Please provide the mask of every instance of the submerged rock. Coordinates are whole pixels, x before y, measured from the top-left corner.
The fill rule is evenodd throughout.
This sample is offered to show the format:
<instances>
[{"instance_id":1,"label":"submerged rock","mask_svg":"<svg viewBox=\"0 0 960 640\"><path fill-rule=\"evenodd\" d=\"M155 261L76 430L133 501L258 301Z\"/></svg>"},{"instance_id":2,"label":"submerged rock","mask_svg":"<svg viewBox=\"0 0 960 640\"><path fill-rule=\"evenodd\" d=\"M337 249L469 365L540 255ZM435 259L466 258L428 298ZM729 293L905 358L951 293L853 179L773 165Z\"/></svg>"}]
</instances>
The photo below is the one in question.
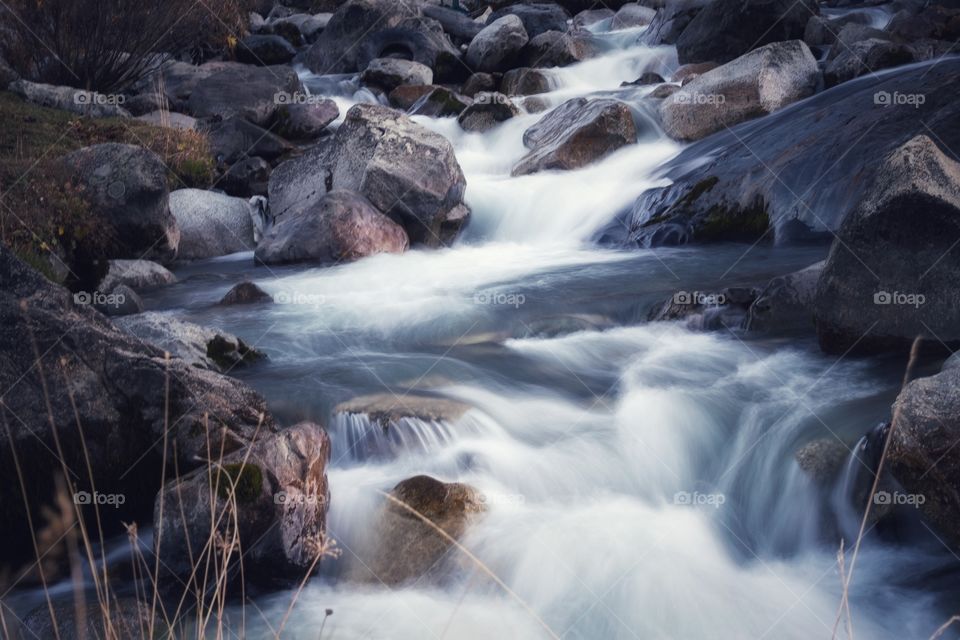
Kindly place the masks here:
<instances>
[{"instance_id":1,"label":"submerged rock","mask_svg":"<svg viewBox=\"0 0 960 640\"><path fill-rule=\"evenodd\" d=\"M532 151L513 168L513 176L529 174L548 169L570 170L585 166L608 155L614 151L637 140L637 131L630 108L622 101L606 98L591 100L584 98L575 98L564 103L552 111L524 133L524 142Z\"/></svg>"},{"instance_id":2,"label":"submerged rock","mask_svg":"<svg viewBox=\"0 0 960 640\"><path fill-rule=\"evenodd\" d=\"M451 550L453 544L449 538L456 540L464 534L471 520L485 510L482 495L474 488L462 483L445 483L424 474L402 481L392 489L373 527L369 550L361 551L362 567L356 567L353 573L355 579L391 585L398 585L411 580L442 577L447 566L444 557L449 554L448 562L456 560L456 552Z\"/></svg>"},{"instance_id":3,"label":"submerged rock","mask_svg":"<svg viewBox=\"0 0 960 640\"><path fill-rule=\"evenodd\" d=\"M841 440L831 437L814 440L804 445L795 452L794 456L799 467L817 484L824 487L831 487L839 475L847 459L851 454L850 450Z\"/></svg>"},{"instance_id":4,"label":"submerged rock","mask_svg":"<svg viewBox=\"0 0 960 640\"><path fill-rule=\"evenodd\" d=\"M401 394L381 393L357 397L337 405L334 409L334 414L356 414L365 415L370 421L384 428L404 418L412 418L432 422L456 422L471 408L467 404L447 398L406 393Z\"/></svg>"},{"instance_id":5,"label":"submerged rock","mask_svg":"<svg viewBox=\"0 0 960 640\"><path fill-rule=\"evenodd\" d=\"M225 306L273 302L272 296L255 284L248 281L244 281L231 288L221 299L218 304Z\"/></svg>"},{"instance_id":6,"label":"submerged rock","mask_svg":"<svg viewBox=\"0 0 960 640\"><path fill-rule=\"evenodd\" d=\"M960 263L951 254L960 235L960 164L945 155L930 138L920 135L901 146L880 163L874 180L864 199L840 229L821 276L816 296L817 331L822 349L830 353L867 352L908 349L916 336L925 336L941 344L960 344L960 299L956 285L960 278Z\"/></svg>"}]
</instances>

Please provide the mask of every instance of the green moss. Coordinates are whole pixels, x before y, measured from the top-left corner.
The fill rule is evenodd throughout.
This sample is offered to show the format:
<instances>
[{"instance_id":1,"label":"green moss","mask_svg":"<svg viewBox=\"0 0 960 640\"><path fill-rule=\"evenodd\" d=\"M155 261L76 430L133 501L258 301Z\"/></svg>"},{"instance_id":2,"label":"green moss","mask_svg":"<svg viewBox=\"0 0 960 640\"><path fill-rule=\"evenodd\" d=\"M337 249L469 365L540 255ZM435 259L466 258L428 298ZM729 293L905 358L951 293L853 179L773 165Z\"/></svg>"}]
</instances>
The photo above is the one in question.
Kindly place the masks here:
<instances>
[{"instance_id":1,"label":"green moss","mask_svg":"<svg viewBox=\"0 0 960 640\"><path fill-rule=\"evenodd\" d=\"M254 502L261 494L263 486L263 473L259 466L252 463L235 463L223 465L216 475L215 480L218 495L221 499L228 500L230 496L231 486L236 485L235 494L237 502L242 504Z\"/></svg>"},{"instance_id":2,"label":"green moss","mask_svg":"<svg viewBox=\"0 0 960 640\"><path fill-rule=\"evenodd\" d=\"M751 241L759 239L767 232L770 222L766 204L759 198L749 206L743 209L730 209L715 205L709 209L706 216L695 225L694 236L697 241L704 242L727 241Z\"/></svg>"}]
</instances>

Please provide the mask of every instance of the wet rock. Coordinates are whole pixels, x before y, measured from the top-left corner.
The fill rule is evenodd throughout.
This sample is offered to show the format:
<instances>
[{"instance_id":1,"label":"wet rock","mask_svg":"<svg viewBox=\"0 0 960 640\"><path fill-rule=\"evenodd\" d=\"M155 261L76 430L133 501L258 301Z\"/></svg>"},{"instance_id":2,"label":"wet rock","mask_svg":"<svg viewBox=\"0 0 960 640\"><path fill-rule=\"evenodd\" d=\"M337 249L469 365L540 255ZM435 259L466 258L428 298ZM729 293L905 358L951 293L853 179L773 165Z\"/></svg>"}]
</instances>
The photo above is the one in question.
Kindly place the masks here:
<instances>
[{"instance_id":1,"label":"wet rock","mask_svg":"<svg viewBox=\"0 0 960 640\"><path fill-rule=\"evenodd\" d=\"M464 130L474 132L484 132L513 117L520 115L520 111L506 95L499 93L483 92L477 94L474 98L474 102L463 111L458 118L458 122Z\"/></svg>"},{"instance_id":2,"label":"wet rock","mask_svg":"<svg viewBox=\"0 0 960 640\"><path fill-rule=\"evenodd\" d=\"M551 75L541 70L529 68L516 68L505 73L502 80L500 91L509 96L542 94L550 91L552 87Z\"/></svg>"},{"instance_id":3,"label":"wet rock","mask_svg":"<svg viewBox=\"0 0 960 640\"><path fill-rule=\"evenodd\" d=\"M97 287L100 292L109 292L117 286L123 284L135 290L145 290L165 286L176 282L176 276L162 265L146 260L109 260L107 273Z\"/></svg>"},{"instance_id":4,"label":"wet rock","mask_svg":"<svg viewBox=\"0 0 960 640\"><path fill-rule=\"evenodd\" d=\"M548 31L533 38L522 48L520 62L523 66L538 68L563 67L595 57L601 52L601 46L597 38L588 32L582 31L568 33L556 31Z\"/></svg>"},{"instance_id":5,"label":"wet rock","mask_svg":"<svg viewBox=\"0 0 960 640\"><path fill-rule=\"evenodd\" d=\"M467 44L484 28L483 24L458 11L441 6L426 4L421 9L424 15L438 21L444 30L456 44Z\"/></svg>"},{"instance_id":6,"label":"wet rock","mask_svg":"<svg viewBox=\"0 0 960 640\"><path fill-rule=\"evenodd\" d=\"M733 60L756 48L772 43L802 39L806 25L810 17L819 13L818 4L809 0L716 0L705 7L690 21L676 42L679 62L684 63L713 61L723 63Z\"/></svg>"},{"instance_id":7,"label":"wet rock","mask_svg":"<svg viewBox=\"0 0 960 640\"><path fill-rule=\"evenodd\" d=\"M403 111L407 111L413 107L419 100L439 87L436 85L428 84L430 85L410 85L400 86L390 92L388 98L390 105Z\"/></svg>"},{"instance_id":8,"label":"wet rock","mask_svg":"<svg viewBox=\"0 0 960 640\"><path fill-rule=\"evenodd\" d=\"M661 84L665 82L664 78L658 74L653 72L646 72L634 81L621 83L621 86L642 86L654 84Z\"/></svg>"},{"instance_id":9,"label":"wet rock","mask_svg":"<svg viewBox=\"0 0 960 640\"><path fill-rule=\"evenodd\" d=\"M424 65L433 71L434 80L438 82L461 82L469 73L469 69L461 62L462 53L450 42L439 23L431 19L423 17L407 17L400 21L397 27L389 29L375 30L366 35L355 47L358 69L364 69L375 59L401 57Z\"/></svg>"},{"instance_id":10,"label":"wet rock","mask_svg":"<svg viewBox=\"0 0 960 640\"><path fill-rule=\"evenodd\" d=\"M292 150L291 144L270 132L239 117L233 117L213 125L209 132L209 138L211 151L217 161L232 164L248 157L258 157L269 161L276 159Z\"/></svg>"},{"instance_id":11,"label":"wet rock","mask_svg":"<svg viewBox=\"0 0 960 640\"><path fill-rule=\"evenodd\" d=\"M863 41L872 39L881 40L890 40L889 33L861 24L855 23L848 23L842 27L828 53L828 60L832 60L848 50L856 43Z\"/></svg>"},{"instance_id":12,"label":"wet rock","mask_svg":"<svg viewBox=\"0 0 960 640\"><path fill-rule=\"evenodd\" d=\"M256 259L263 264L279 264L299 262L339 263L353 261L364 257L381 253L403 253L410 243L404 229L379 211L362 194L334 189L313 205L287 213L268 231L256 250Z\"/></svg>"},{"instance_id":13,"label":"wet rock","mask_svg":"<svg viewBox=\"0 0 960 640\"><path fill-rule=\"evenodd\" d=\"M802 103L715 134L682 150L678 156L665 164L662 175L671 182L670 187L651 189L640 196L630 214L605 231L615 238L624 236L643 245L658 242L659 237L673 229L689 240L714 238L735 228L741 237L783 244L832 240L832 234L864 197L882 158L929 126L948 149L960 147L960 130L955 125L960 107L947 88L960 81L960 62L947 58L916 68L893 69L876 77L868 75L813 96Z\"/></svg>"},{"instance_id":14,"label":"wet rock","mask_svg":"<svg viewBox=\"0 0 960 640\"><path fill-rule=\"evenodd\" d=\"M416 419L428 422L456 422L470 409L469 405L447 398L406 393L400 394L381 393L355 397L334 407L334 414L346 414L363 415L371 422L383 428L387 428L403 419Z\"/></svg>"},{"instance_id":15,"label":"wet rock","mask_svg":"<svg viewBox=\"0 0 960 640\"><path fill-rule=\"evenodd\" d=\"M919 40L927 39L954 42L960 37L960 10L956 7L948 7L938 4L932 4L915 13L905 10L898 11L891 19L885 29L893 39L912 43Z\"/></svg>"},{"instance_id":16,"label":"wet rock","mask_svg":"<svg viewBox=\"0 0 960 640\"><path fill-rule=\"evenodd\" d=\"M905 64L909 64L918 61L915 51L910 46L877 39L869 39L854 43L828 63L824 71L824 80L827 87L833 86L867 73L874 73L880 70Z\"/></svg>"},{"instance_id":17,"label":"wet rock","mask_svg":"<svg viewBox=\"0 0 960 640\"><path fill-rule=\"evenodd\" d=\"M231 288L221 299L218 304L224 306L251 304L256 304L269 302L273 302L273 297L254 283L248 281L244 281Z\"/></svg>"},{"instance_id":18,"label":"wet rock","mask_svg":"<svg viewBox=\"0 0 960 640\"><path fill-rule=\"evenodd\" d=\"M473 40L470 44L466 55L466 62L474 71L485 72L504 71L512 67L520 57L520 52L530 39L520 18L511 14L498 19L487 25Z\"/></svg>"},{"instance_id":19,"label":"wet rock","mask_svg":"<svg viewBox=\"0 0 960 640\"><path fill-rule=\"evenodd\" d=\"M437 527L451 538L458 539L464 534L471 520L485 510L482 495L475 489L462 483L445 483L431 477L420 475L400 482L391 491L376 522L369 551L362 553L364 567L354 570L355 579L395 585L424 577L428 579L441 577L446 567L442 561L449 551L449 561L455 561L457 552L451 552L452 544L448 538L436 531ZM420 514L435 526L428 525L416 514Z\"/></svg>"},{"instance_id":20,"label":"wet rock","mask_svg":"<svg viewBox=\"0 0 960 640\"><path fill-rule=\"evenodd\" d=\"M118 318L113 321L119 329L145 343L172 354L191 366L218 372L228 372L236 367L254 363L266 357L262 352L246 344L242 339L218 329L210 328L177 319L169 314L151 311L124 318Z\"/></svg>"},{"instance_id":21,"label":"wet rock","mask_svg":"<svg viewBox=\"0 0 960 640\"><path fill-rule=\"evenodd\" d=\"M125 333L76 295L48 281L0 247L0 351L0 382L5 390L5 423L11 438L0 438L0 515L9 523L25 514L11 454L14 445L31 497L29 505L35 517L54 498L54 470L62 469L52 425L56 425L63 461L76 475L79 491L90 491L88 463L95 489L103 494L124 494L125 504L114 511L117 518L134 518L151 500L160 483L165 432L168 439L168 462L176 461L181 473L195 468L200 454L210 447L232 451L258 428L267 433L277 428L261 396L241 382L197 368L175 357L166 362L163 352ZM20 561L31 547L26 528L8 527L0 557ZM141 316L128 316L115 322L132 321Z\"/></svg>"},{"instance_id":22,"label":"wet rock","mask_svg":"<svg viewBox=\"0 0 960 640\"><path fill-rule=\"evenodd\" d=\"M489 25L508 15L514 15L519 18L528 37L532 38L548 31L559 31L563 32L567 30L567 22L571 16L567 11L558 5L550 2L542 2L527 4L514 4L493 12L486 21Z\"/></svg>"},{"instance_id":23,"label":"wet rock","mask_svg":"<svg viewBox=\"0 0 960 640\"><path fill-rule=\"evenodd\" d=\"M933 376L918 379L909 383L900 394L893 408L895 426L891 429L888 456L889 469L906 493L922 497L921 511L937 532L949 545L960 546L960 453L955 445L960 437L960 394L956 393L960 385L960 368L953 367Z\"/></svg>"},{"instance_id":24,"label":"wet rock","mask_svg":"<svg viewBox=\"0 0 960 640\"><path fill-rule=\"evenodd\" d=\"M815 59L803 41L795 40L789 42L775 43L754 50L735 60L696 77L663 102L660 107L660 114L665 132L673 138L686 141L699 139L740 122L770 113L813 93L819 79L819 70Z\"/></svg>"},{"instance_id":25,"label":"wet rock","mask_svg":"<svg viewBox=\"0 0 960 640\"><path fill-rule=\"evenodd\" d=\"M304 62L312 72L322 75L336 73L348 73L361 71L364 67L359 59L358 43L371 33L397 27L404 18L414 17L419 15L415 5L391 0L350 0L337 8L326 27L305 55Z\"/></svg>"},{"instance_id":26,"label":"wet rock","mask_svg":"<svg viewBox=\"0 0 960 640\"><path fill-rule=\"evenodd\" d=\"M420 115L438 118L456 116L460 114L470 103L470 99L444 87L436 86L428 93L422 96L407 112L411 115Z\"/></svg>"},{"instance_id":27,"label":"wet rock","mask_svg":"<svg viewBox=\"0 0 960 640\"><path fill-rule=\"evenodd\" d=\"M70 87L36 83L20 79L10 82L7 89L31 103L46 107L63 110L85 116L97 118L114 117L130 117L131 115L115 97L93 92L86 91Z\"/></svg>"},{"instance_id":28,"label":"wet rock","mask_svg":"<svg viewBox=\"0 0 960 640\"><path fill-rule=\"evenodd\" d=\"M817 284L826 262L822 261L802 270L771 280L761 292L750 308L748 327L752 330L776 332L806 331L814 329L814 304Z\"/></svg>"},{"instance_id":29,"label":"wet rock","mask_svg":"<svg viewBox=\"0 0 960 640\"><path fill-rule=\"evenodd\" d=\"M850 449L842 442L832 437L814 440L804 445L796 451L794 455L798 466L818 485L824 487L831 487L842 470L845 463L850 454Z\"/></svg>"},{"instance_id":30,"label":"wet rock","mask_svg":"<svg viewBox=\"0 0 960 640\"><path fill-rule=\"evenodd\" d=\"M433 83L433 72L430 67L414 61L394 58L381 58L371 61L360 77L364 83L381 89L385 92L389 92L402 85L429 85Z\"/></svg>"},{"instance_id":31,"label":"wet rock","mask_svg":"<svg viewBox=\"0 0 960 640\"><path fill-rule=\"evenodd\" d=\"M162 578L188 582L194 568L191 559L200 556L211 536L229 540L236 534L240 547L233 552L230 565L235 566L242 553L244 579L267 586L297 583L317 566L325 544L326 520L329 498L326 466L330 456L330 441L322 427L314 423L304 422L277 433L264 433L245 449L226 456L220 461L170 482L157 497L154 509L155 549L163 568Z\"/></svg>"},{"instance_id":32,"label":"wet rock","mask_svg":"<svg viewBox=\"0 0 960 640\"><path fill-rule=\"evenodd\" d=\"M960 342L960 309L953 284L960 278L957 261L949 256L960 233L960 164L946 156L930 138L919 135L897 149L882 162L865 197L841 227L821 276L816 296L817 331L822 349L831 353L862 353L909 349L914 338L922 334L947 345Z\"/></svg>"},{"instance_id":33,"label":"wet rock","mask_svg":"<svg viewBox=\"0 0 960 640\"><path fill-rule=\"evenodd\" d=\"M237 60L244 63L263 66L278 65L286 63L293 59L297 53L293 45L284 38L278 35L251 35L242 39L238 44L236 50Z\"/></svg>"},{"instance_id":34,"label":"wet rock","mask_svg":"<svg viewBox=\"0 0 960 640\"><path fill-rule=\"evenodd\" d=\"M620 30L630 28L634 28L648 25L652 22L657 13L655 9L639 4L627 4L620 9L613 18L611 25L611 30Z\"/></svg>"},{"instance_id":35,"label":"wet rock","mask_svg":"<svg viewBox=\"0 0 960 640\"><path fill-rule=\"evenodd\" d=\"M548 169L569 170L579 168L602 158L625 145L636 142L637 132L631 112L625 103L612 99L588 100L584 98L577 98L563 103L524 133L524 144L532 150L513 168L513 175L524 175Z\"/></svg>"},{"instance_id":36,"label":"wet rock","mask_svg":"<svg viewBox=\"0 0 960 640\"><path fill-rule=\"evenodd\" d=\"M229 195L239 197L248 197L258 195L263 196L267 195L267 186L271 171L270 165L261 157L245 157L232 164L218 183L216 185Z\"/></svg>"},{"instance_id":37,"label":"wet rock","mask_svg":"<svg viewBox=\"0 0 960 640\"><path fill-rule=\"evenodd\" d=\"M182 260L195 260L216 257L233 253L252 250L255 246L253 229L254 211L248 200L214 192L196 189L181 189L170 193L170 209L177 222L181 235L178 258Z\"/></svg>"},{"instance_id":38,"label":"wet rock","mask_svg":"<svg viewBox=\"0 0 960 640\"><path fill-rule=\"evenodd\" d=\"M605 20L611 20L615 14L613 10L606 8L590 9L576 14L573 19L572 24L573 29L583 29L596 24ZM565 30L565 28L557 28L556 30L561 31Z\"/></svg>"},{"instance_id":39,"label":"wet rock","mask_svg":"<svg viewBox=\"0 0 960 640\"><path fill-rule=\"evenodd\" d=\"M284 104L278 107L273 130L277 134L288 140L298 141L313 140L319 137L326 131L328 126L339 117L339 109L334 101L329 99L319 99L301 103Z\"/></svg>"},{"instance_id":40,"label":"wet rock","mask_svg":"<svg viewBox=\"0 0 960 640\"><path fill-rule=\"evenodd\" d=\"M98 237L89 239L80 252L81 260L95 260L152 258L164 262L171 261L176 254L180 240L180 231L170 210L166 168L161 159L153 152L138 146L113 143L105 143L82 148L67 155L63 161L75 180L84 187L84 198L92 204L92 213L97 217L100 227Z\"/></svg>"},{"instance_id":41,"label":"wet rock","mask_svg":"<svg viewBox=\"0 0 960 640\"><path fill-rule=\"evenodd\" d=\"M839 16L833 19L822 16L812 16L808 21L804 31L803 41L812 47L832 45L836 42L838 35L845 25L851 23L864 24L861 20L863 14L851 14L844 16Z\"/></svg>"},{"instance_id":42,"label":"wet rock","mask_svg":"<svg viewBox=\"0 0 960 640\"><path fill-rule=\"evenodd\" d=\"M461 93L466 96L472 98L478 93L483 92L494 92L499 88L500 77L487 73L473 73L463 85L461 89Z\"/></svg>"},{"instance_id":43,"label":"wet rock","mask_svg":"<svg viewBox=\"0 0 960 640\"><path fill-rule=\"evenodd\" d=\"M701 62L682 65L676 70L671 78L671 82L685 84L691 81L695 78L703 74L716 69L719 65L713 62Z\"/></svg>"},{"instance_id":44,"label":"wet rock","mask_svg":"<svg viewBox=\"0 0 960 640\"><path fill-rule=\"evenodd\" d=\"M659 9L648 27L640 37L639 42L651 46L676 44L682 33L691 22L702 10L704 3L697 0L687 2L672 2Z\"/></svg>"},{"instance_id":45,"label":"wet rock","mask_svg":"<svg viewBox=\"0 0 960 640\"><path fill-rule=\"evenodd\" d=\"M719 291L704 292L700 291L678 291L665 301L653 307L648 315L648 320L654 322L684 320L687 328L692 331L715 331L720 330L735 331L745 328L748 314L748 310L759 294L759 289L752 287L729 287Z\"/></svg>"},{"instance_id":46,"label":"wet rock","mask_svg":"<svg viewBox=\"0 0 960 640\"><path fill-rule=\"evenodd\" d=\"M198 82L188 101L189 114L201 119L216 117L227 119L233 116L239 116L258 126L268 126L276 113L278 106L284 102L284 96L304 94L303 88L296 73L290 66L259 67L244 65L223 69Z\"/></svg>"}]
</instances>

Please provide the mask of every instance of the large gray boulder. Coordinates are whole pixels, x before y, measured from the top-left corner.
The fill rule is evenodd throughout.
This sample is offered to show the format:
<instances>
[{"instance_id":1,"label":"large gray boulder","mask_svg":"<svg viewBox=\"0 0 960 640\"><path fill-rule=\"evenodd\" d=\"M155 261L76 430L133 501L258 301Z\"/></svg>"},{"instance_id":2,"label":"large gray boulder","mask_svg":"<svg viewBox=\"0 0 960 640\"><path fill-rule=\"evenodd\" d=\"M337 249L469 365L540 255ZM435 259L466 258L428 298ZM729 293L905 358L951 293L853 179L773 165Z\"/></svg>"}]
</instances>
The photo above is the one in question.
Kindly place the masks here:
<instances>
[{"instance_id":1,"label":"large gray boulder","mask_svg":"<svg viewBox=\"0 0 960 640\"><path fill-rule=\"evenodd\" d=\"M79 491L124 495L124 503L115 510L116 516L132 521L148 506L160 484L165 442L168 463L186 474L206 458L207 447L232 452L249 440L258 428L263 433L278 429L262 397L242 382L194 367L176 357L166 360L162 351L119 330L90 305L75 303L81 298L43 278L0 245L0 365L0 383L4 390L4 424L10 435L0 440L0 515L7 524L0 559L20 561L32 551L29 527L10 524L23 522L25 505L36 520L46 505L53 505L56 475L65 471L73 477ZM27 505L23 500L12 455L13 447L24 475ZM95 522L91 510L87 522Z\"/></svg>"},{"instance_id":2,"label":"large gray boulder","mask_svg":"<svg viewBox=\"0 0 960 640\"><path fill-rule=\"evenodd\" d=\"M420 15L416 4L391 0L350 0L338 8L323 31L305 55L304 62L309 69L318 74L347 73L360 71L364 68L359 59L358 45L368 34L397 27L403 19Z\"/></svg>"},{"instance_id":3,"label":"large gray boulder","mask_svg":"<svg viewBox=\"0 0 960 640\"><path fill-rule=\"evenodd\" d=\"M847 47L837 56L829 61L824 71L824 77L825 85L829 87L845 82L867 73L875 73L883 69L910 63L918 61L917 53L908 45L873 38L853 43Z\"/></svg>"},{"instance_id":4,"label":"large gray boulder","mask_svg":"<svg viewBox=\"0 0 960 640\"><path fill-rule=\"evenodd\" d=\"M812 15L819 15L818 4L813 0L716 0L699 11L684 29L676 42L679 62L684 63L713 61L719 63L729 62L755 48L772 43L803 38L806 25Z\"/></svg>"},{"instance_id":5,"label":"large gray boulder","mask_svg":"<svg viewBox=\"0 0 960 640\"><path fill-rule=\"evenodd\" d=\"M702 0L679 0L667 3L659 9L648 27L640 36L639 42L652 46L663 45L671 45L675 44L685 29L700 12L706 3Z\"/></svg>"},{"instance_id":6,"label":"large gray boulder","mask_svg":"<svg viewBox=\"0 0 960 640\"><path fill-rule=\"evenodd\" d=\"M461 112L458 118L458 122L465 131L478 132L484 132L511 118L520 115L520 111L505 94L494 92L479 92L474 97L474 102Z\"/></svg>"},{"instance_id":7,"label":"large gray boulder","mask_svg":"<svg viewBox=\"0 0 960 640\"><path fill-rule=\"evenodd\" d=\"M365 84L374 86L388 93L400 85L429 85L433 83L433 72L430 67L415 61L393 58L380 58L372 60L360 76Z\"/></svg>"},{"instance_id":8,"label":"large gray boulder","mask_svg":"<svg viewBox=\"0 0 960 640\"><path fill-rule=\"evenodd\" d=\"M960 548L960 449L956 445L960 436L960 368L952 367L936 375L912 381L902 390L893 407L894 425L890 434L888 457L889 470L907 493L918 498L914 502L939 535L950 545Z\"/></svg>"},{"instance_id":9,"label":"large gray boulder","mask_svg":"<svg viewBox=\"0 0 960 640\"><path fill-rule=\"evenodd\" d=\"M36 83L21 79L9 82L8 90L20 96L31 103L46 107L67 111L81 115L95 118L116 117L131 117L131 113L123 108L124 96L102 94L70 87Z\"/></svg>"},{"instance_id":10,"label":"large gray boulder","mask_svg":"<svg viewBox=\"0 0 960 640\"><path fill-rule=\"evenodd\" d=\"M83 197L89 201L100 226L100 233L84 242L86 259L95 260L153 258L165 263L176 255L180 239L180 231L169 207L169 193L167 183L167 169L162 160L152 151L138 146L114 143L105 143L82 148L67 155L63 161L74 180L84 187Z\"/></svg>"},{"instance_id":11,"label":"large gray boulder","mask_svg":"<svg viewBox=\"0 0 960 640\"><path fill-rule=\"evenodd\" d=\"M215 329L180 320L168 314L156 312L147 312L114 320L115 325L128 334L145 343L167 352L194 367L221 372L229 372L235 368L261 360L265 357L262 353L246 344L243 340L234 335Z\"/></svg>"},{"instance_id":12,"label":"large gray boulder","mask_svg":"<svg viewBox=\"0 0 960 640\"><path fill-rule=\"evenodd\" d=\"M327 131L327 127L339 117L339 108L333 100L312 97L308 101L280 105L276 113L276 117L273 129L278 135L288 140L298 141L313 140L321 136Z\"/></svg>"},{"instance_id":13,"label":"large gray boulder","mask_svg":"<svg viewBox=\"0 0 960 640\"><path fill-rule=\"evenodd\" d=\"M268 160L275 160L293 149L291 144L273 133L258 126L238 116L234 116L212 125L208 133L211 152L218 162L232 164L248 157L256 157ZM286 121L281 118L281 125ZM280 107L276 112L280 114Z\"/></svg>"},{"instance_id":14,"label":"large gray boulder","mask_svg":"<svg viewBox=\"0 0 960 640\"><path fill-rule=\"evenodd\" d=\"M512 69L504 74L500 87L500 92L509 96L532 95L550 92L553 85L551 73L542 70L524 67L520 68Z\"/></svg>"},{"instance_id":15,"label":"large gray boulder","mask_svg":"<svg viewBox=\"0 0 960 640\"><path fill-rule=\"evenodd\" d=\"M575 98L564 103L552 111L524 133L524 144L532 150L516 164L512 175L525 175L548 169L570 170L585 166L608 155L614 151L637 140L637 131L630 108L621 101L608 98L589 100L585 98Z\"/></svg>"},{"instance_id":16,"label":"large gray boulder","mask_svg":"<svg viewBox=\"0 0 960 640\"><path fill-rule=\"evenodd\" d=\"M551 2L540 2L528 4L513 4L493 12L487 19L487 26L508 15L515 15L521 20L523 27L530 39L548 31L558 31L563 32L567 31L567 21L571 19L570 14L560 6Z\"/></svg>"},{"instance_id":17,"label":"large gray boulder","mask_svg":"<svg viewBox=\"0 0 960 640\"><path fill-rule=\"evenodd\" d=\"M843 221L862 201L883 157L929 127L946 148L960 148L960 106L948 88L960 81L960 59L944 58L916 68L898 68L875 75L869 74L825 91L759 119L741 123L687 146L658 173L671 186L651 189L641 195L630 212L603 231L611 240L646 245L724 240L765 240L780 244L831 240Z\"/></svg>"},{"instance_id":18,"label":"large gray boulder","mask_svg":"<svg viewBox=\"0 0 960 640\"><path fill-rule=\"evenodd\" d=\"M770 113L814 93L820 75L816 60L805 43L799 40L774 43L754 50L730 62L696 77L662 102L659 111L665 132L673 138L685 141L696 140L735 124Z\"/></svg>"},{"instance_id":19,"label":"large gray boulder","mask_svg":"<svg viewBox=\"0 0 960 640\"><path fill-rule=\"evenodd\" d=\"M600 54L602 50L602 41L588 31L576 31L570 32L548 31L532 38L523 48L520 55L520 64L526 67L538 67L545 68L566 66L592 58Z\"/></svg>"},{"instance_id":20,"label":"large gray boulder","mask_svg":"<svg viewBox=\"0 0 960 640\"><path fill-rule=\"evenodd\" d=\"M916 336L925 336L939 343L956 344L960 339L960 298L956 284L960 279L960 263L952 253L960 241L960 164L948 157L931 139L921 134L897 149L881 163L865 198L840 228L820 280L816 298L817 331L822 349L831 353L907 350Z\"/></svg>"},{"instance_id":21,"label":"large gray boulder","mask_svg":"<svg viewBox=\"0 0 960 640\"><path fill-rule=\"evenodd\" d=\"M190 114L198 118L218 117L224 119L237 115L259 126L267 126L286 97L305 93L295 70L288 66L277 66L261 67L242 65L225 68L199 81L189 97L188 106Z\"/></svg>"},{"instance_id":22,"label":"large gray boulder","mask_svg":"<svg viewBox=\"0 0 960 640\"><path fill-rule=\"evenodd\" d=\"M119 285L124 285L136 290L143 290L165 286L176 282L176 276L160 264L145 260L129 260L120 259L109 261L108 271L98 286L98 290L102 292L109 292Z\"/></svg>"},{"instance_id":23,"label":"large gray boulder","mask_svg":"<svg viewBox=\"0 0 960 640\"><path fill-rule=\"evenodd\" d=\"M181 235L178 256L179 260L194 260L210 258L254 249L254 220L256 212L248 200L210 191L195 189L180 189L170 193L170 209L177 222Z\"/></svg>"},{"instance_id":24,"label":"large gray boulder","mask_svg":"<svg viewBox=\"0 0 960 640\"><path fill-rule=\"evenodd\" d=\"M256 250L256 259L263 264L279 264L299 262L336 263L352 261L379 253L403 253L410 243L403 228L375 208L361 194L335 189L310 206L293 211L285 215L268 231Z\"/></svg>"},{"instance_id":25,"label":"large gray boulder","mask_svg":"<svg viewBox=\"0 0 960 640\"><path fill-rule=\"evenodd\" d=\"M522 48L529 42L529 37L520 18L515 15L510 14L496 20L486 26L473 40L470 44L466 55L466 62L474 71L483 72L493 72L504 71L510 68L518 61Z\"/></svg>"},{"instance_id":26,"label":"large gray boulder","mask_svg":"<svg viewBox=\"0 0 960 640\"><path fill-rule=\"evenodd\" d=\"M321 426L306 421L276 433L264 432L247 447L220 458L213 452L209 468L204 467L168 483L158 495L154 507L154 547L163 567L161 579L190 582L197 563L201 564L211 555L223 555L223 549L207 542L212 539L230 540L237 536L239 545L230 556L229 566L237 567L242 555L244 579L267 586L299 582L317 567L326 547L326 516L329 500L326 466L330 456L330 440Z\"/></svg>"},{"instance_id":27,"label":"large gray boulder","mask_svg":"<svg viewBox=\"0 0 960 640\"><path fill-rule=\"evenodd\" d=\"M462 202L466 182L449 140L421 126L399 112L379 105L360 104L353 107L329 143L317 146L301 157L280 165L271 175L269 190L272 214L279 217L296 208L309 206L333 188L359 192L380 211L388 215L403 226L412 242L434 246L442 243L464 223L465 208Z\"/></svg>"}]
</instances>

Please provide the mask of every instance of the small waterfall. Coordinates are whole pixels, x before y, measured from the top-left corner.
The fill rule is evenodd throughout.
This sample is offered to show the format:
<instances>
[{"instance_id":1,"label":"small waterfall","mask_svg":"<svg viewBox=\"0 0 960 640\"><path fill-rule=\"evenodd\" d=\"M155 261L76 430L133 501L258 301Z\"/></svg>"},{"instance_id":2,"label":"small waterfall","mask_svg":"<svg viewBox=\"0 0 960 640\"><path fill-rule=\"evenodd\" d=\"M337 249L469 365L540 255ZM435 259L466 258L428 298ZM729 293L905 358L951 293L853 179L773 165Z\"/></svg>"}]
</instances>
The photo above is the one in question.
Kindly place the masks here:
<instances>
[{"instance_id":1,"label":"small waterfall","mask_svg":"<svg viewBox=\"0 0 960 640\"><path fill-rule=\"evenodd\" d=\"M845 463L832 495L831 500L840 532L849 545L857 539L866 503L875 478L875 474L882 451L888 427L887 423L882 423L863 436L854 446Z\"/></svg>"}]
</instances>

